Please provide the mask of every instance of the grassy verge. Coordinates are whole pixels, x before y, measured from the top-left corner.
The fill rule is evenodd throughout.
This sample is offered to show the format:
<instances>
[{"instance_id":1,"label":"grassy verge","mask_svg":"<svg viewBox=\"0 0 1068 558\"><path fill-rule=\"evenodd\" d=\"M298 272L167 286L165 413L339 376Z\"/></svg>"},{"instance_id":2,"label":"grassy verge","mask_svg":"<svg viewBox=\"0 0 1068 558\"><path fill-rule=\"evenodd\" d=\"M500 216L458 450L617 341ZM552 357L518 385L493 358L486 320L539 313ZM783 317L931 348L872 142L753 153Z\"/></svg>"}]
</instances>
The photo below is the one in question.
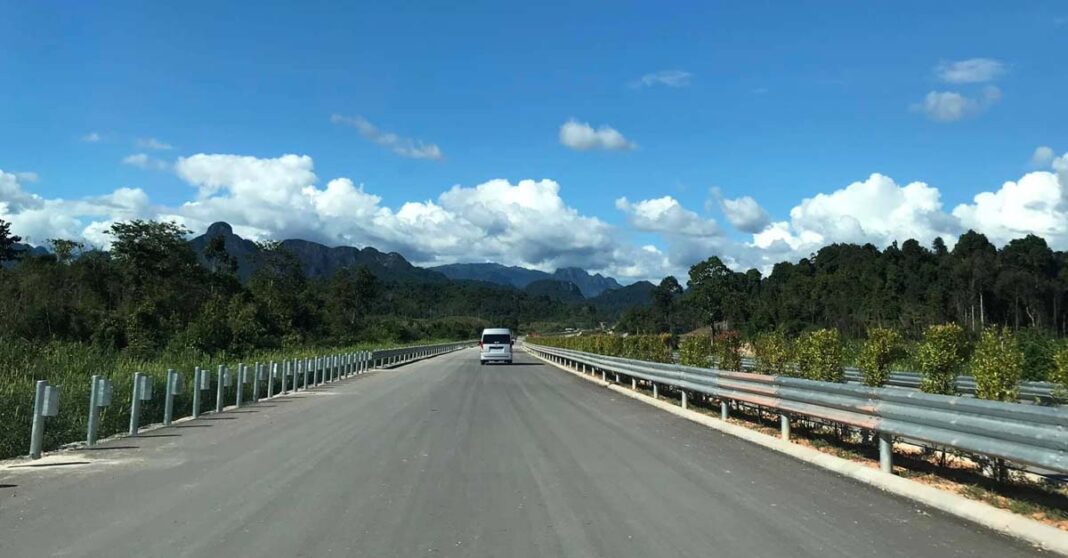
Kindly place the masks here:
<instances>
[{"instance_id":1,"label":"grassy verge","mask_svg":"<svg viewBox=\"0 0 1068 558\"><path fill-rule=\"evenodd\" d=\"M342 347L298 347L258 352L238 358L225 355L210 356L196 351L171 352L149 361L128 358L120 352L102 350L85 344L64 342L37 344L0 338L0 426L0 460L28 453L36 380L46 380L52 385L61 386L60 416L48 418L44 441L45 451L85 438L88 416L89 384L92 375L98 374L114 380L113 404L101 411L100 436L105 437L128 430L133 375L137 371L154 377L154 398L143 405L141 423L148 424L162 421L164 379L169 368L183 375L183 389L175 398L174 418L191 414L193 370L197 366L214 371L219 364L228 364L232 370L239 361L248 364L408 345L439 343L447 340L428 340L410 343L383 343L354 345ZM206 392L202 410L215 406L215 391ZM235 387L226 389L226 403L232 404L236 396ZM251 398L251 386L245 386L245 398Z\"/></svg>"}]
</instances>

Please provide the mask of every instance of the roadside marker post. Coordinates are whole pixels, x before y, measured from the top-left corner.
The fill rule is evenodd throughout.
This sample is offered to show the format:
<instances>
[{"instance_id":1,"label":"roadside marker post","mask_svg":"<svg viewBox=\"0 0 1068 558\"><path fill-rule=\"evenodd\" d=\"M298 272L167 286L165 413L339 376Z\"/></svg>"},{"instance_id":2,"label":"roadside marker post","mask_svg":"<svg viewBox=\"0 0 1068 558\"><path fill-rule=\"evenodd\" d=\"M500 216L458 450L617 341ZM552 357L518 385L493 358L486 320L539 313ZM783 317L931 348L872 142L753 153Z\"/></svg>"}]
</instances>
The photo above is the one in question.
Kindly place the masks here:
<instances>
[{"instance_id":1,"label":"roadside marker post","mask_svg":"<svg viewBox=\"0 0 1068 558\"><path fill-rule=\"evenodd\" d=\"M243 394L244 386L247 382L246 368L243 363L237 363L237 376L236 389L235 404L236 408L240 408L243 404Z\"/></svg>"},{"instance_id":2,"label":"roadside marker post","mask_svg":"<svg viewBox=\"0 0 1068 558\"><path fill-rule=\"evenodd\" d=\"M220 363L217 368L216 408L215 412L219 413L223 412L224 404L224 398L225 388L228 384L228 372L226 366Z\"/></svg>"},{"instance_id":3,"label":"roadside marker post","mask_svg":"<svg viewBox=\"0 0 1068 558\"><path fill-rule=\"evenodd\" d=\"M268 362L267 377L267 389L266 398L269 399L271 398L273 393L274 379L277 373L277 364L273 361Z\"/></svg>"},{"instance_id":4,"label":"roadside marker post","mask_svg":"<svg viewBox=\"0 0 1068 558\"><path fill-rule=\"evenodd\" d=\"M100 417L100 409L111 404L113 389L112 381L99 375L93 375L91 379L90 400L90 407L88 421L86 442L88 446L93 446L97 443Z\"/></svg>"},{"instance_id":5,"label":"roadside marker post","mask_svg":"<svg viewBox=\"0 0 1068 558\"><path fill-rule=\"evenodd\" d=\"M261 363L257 362L254 365L253 385L252 394L253 402L259 402L259 393L260 383L263 379L263 372Z\"/></svg>"},{"instance_id":6,"label":"roadside marker post","mask_svg":"<svg viewBox=\"0 0 1068 558\"><path fill-rule=\"evenodd\" d=\"M50 386L46 380L38 380L36 384L35 399L32 423L29 458L34 459L40 459L42 452L46 417L53 417L58 415L60 390L59 386Z\"/></svg>"},{"instance_id":7,"label":"roadside marker post","mask_svg":"<svg viewBox=\"0 0 1068 558\"><path fill-rule=\"evenodd\" d=\"M175 395L180 391L182 378L178 372L172 369L168 369L167 373L165 391L164 413L163 426L168 426L172 423L173 415L173 404Z\"/></svg>"},{"instance_id":8,"label":"roadside marker post","mask_svg":"<svg viewBox=\"0 0 1068 558\"><path fill-rule=\"evenodd\" d=\"M131 412L130 416L129 435L134 437L139 430L140 414L143 401L148 401L152 399L153 378L140 372L135 373L132 391Z\"/></svg>"},{"instance_id":9,"label":"roadside marker post","mask_svg":"<svg viewBox=\"0 0 1068 558\"><path fill-rule=\"evenodd\" d=\"M194 371L193 394L192 411L191 415L193 419L199 418L201 403L201 393L203 381L203 374L201 369L198 365Z\"/></svg>"}]
</instances>

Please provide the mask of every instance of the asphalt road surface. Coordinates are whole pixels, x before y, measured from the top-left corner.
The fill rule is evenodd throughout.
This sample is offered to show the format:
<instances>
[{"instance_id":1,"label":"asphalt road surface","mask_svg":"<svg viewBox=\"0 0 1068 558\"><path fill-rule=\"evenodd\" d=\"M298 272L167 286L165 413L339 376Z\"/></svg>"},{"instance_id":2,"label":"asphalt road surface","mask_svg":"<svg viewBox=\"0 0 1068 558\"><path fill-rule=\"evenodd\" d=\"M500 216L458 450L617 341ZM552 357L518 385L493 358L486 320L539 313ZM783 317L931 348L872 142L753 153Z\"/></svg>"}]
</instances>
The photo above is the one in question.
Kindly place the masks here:
<instances>
[{"instance_id":1,"label":"asphalt road surface","mask_svg":"<svg viewBox=\"0 0 1068 558\"><path fill-rule=\"evenodd\" d=\"M0 557L11 558L58 556L115 557L349 557L483 556L714 557L1013 557L1039 554L1024 544L652 408L519 354L513 366L478 366L476 350L468 349L394 370L377 372L305 393L155 431L139 438L111 440L95 451L65 452L46 458L47 467L0 467Z\"/></svg>"}]
</instances>

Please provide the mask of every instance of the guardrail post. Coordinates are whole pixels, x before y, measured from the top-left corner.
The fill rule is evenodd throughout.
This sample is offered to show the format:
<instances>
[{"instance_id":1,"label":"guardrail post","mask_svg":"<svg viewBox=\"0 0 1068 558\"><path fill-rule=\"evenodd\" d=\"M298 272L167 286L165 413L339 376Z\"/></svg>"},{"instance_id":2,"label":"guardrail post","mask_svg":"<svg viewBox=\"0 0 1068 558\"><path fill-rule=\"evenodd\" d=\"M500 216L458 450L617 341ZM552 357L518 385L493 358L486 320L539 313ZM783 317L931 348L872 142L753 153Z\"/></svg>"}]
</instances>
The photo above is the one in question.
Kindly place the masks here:
<instances>
[{"instance_id":1,"label":"guardrail post","mask_svg":"<svg viewBox=\"0 0 1068 558\"><path fill-rule=\"evenodd\" d=\"M171 423L173 418L173 402L176 391L179 389L178 380L180 377L176 371L172 369L168 369L166 377L165 391L164 412L163 425L168 427Z\"/></svg>"},{"instance_id":2,"label":"guardrail post","mask_svg":"<svg viewBox=\"0 0 1068 558\"><path fill-rule=\"evenodd\" d=\"M141 402L150 400L152 395L152 378L138 371L134 376L134 380L132 392L132 398L129 431L130 436L136 435L139 429L139 425L141 406Z\"/></svg>"},{"instance_id":3,"label":"guardrail post","mask_svg":"<svg viewBox=\"0 0 1068 558\"><path fill-rule=\"evenodd\" d=\"M216 406L215 413L222 413L224 406L224 383L225 365L221 364L217 366Z\"/></svg>"},{"instance_id":4,"label":"guardrail post","mask_svg":"<svg viewBox=\"0 0 1068 558\"><path fill-rule=\"evenodd\" d=\"M654 381L653 383L652 381L652 386L653 398L656 399L658 398L658 384Z\"/></svg>"},{"instance_id":5,"label":"guardrail post","mask_svg":"<svg viewBox=\"0 0 1068 558\"><path fill-rule=\"evenodd\" d=\"M202 369L197 365L194 372L193 399L192 418L195 419L199 417L201 404L201 387L203 382L202 375Z\"/></svg>"},{"instance_id":6,"label":"guardrail post","mask_svg":"<svg viewBox=\"0 0 1068 558\"><path fill-rule=\"evenodd\" d=\"M287 378L292 375L291 368L291 361L288 359L284 359L282 364L281 385L281 394L286 396L287 392Z\"/></svg>"},{"instance_id":7,"label":"guardrail post","mask_svg":"<svg viewBox=\"0 0 1068 558\"><path fill-rule=\"evenodd\" d=\"M892 474L893 470L893 437L890 433L878 432L879 446L879 450L880 470L885 473Z\"/></svg>"},{"instance_id":8,"label":"guardrail post","mask_svg":"<svg viewBox=\"0 0 1068 558\"><path fill-rule=\"evenodd\" d=\"M687 392L684 390L680 390L681 398L681 408L683 409L687 409L688 407L688 401Z\"/></svg>"},{"instance_id":9,"label":"guardrail post","mask_svg":"<svg viewBox=\"0 0 1068 558\"><path fill-rule=\"evenodd\" d=\"M308 389L308 381L310 365L310 359L306 358L302 361L303 382L303 387L305 391Z\"/></svg>"},{"instance_id":10,"label":"guardrail post","mask_svg":"<svg viewBox=\"0 0 1068 558\"><path fill-rule=\"evenodd\" d=\"M260 382L262 379L262 368L260 362L256 362L254 365L252 383L253 383L252 394L252 402L259 402L259 392Z\"/></svg>"},{"instance_id":11,"label":"guardrail post","mask_svg":"<svg viewBox=\"0 0 1068 558\"><path fill-rule=\"evenodd\" d=\"M780 429L781 439L789 441L791 434L790 430L791 426L790 424L789 417L785 414L780 414Z\"/></svg>"},{"instance_id":12,"label":"guardrail post","mask_svg":"<svg viewBox=\"0 0 1068 558\"><path fill-rule=\"evenodd\" d=\"M247 379L246 372L246 366L242 363L237 363L237 370L236 386L235 407L240 408L243 403L243 389Z\"/></svg>"},{"instance_id":13,"label":"guardrail post","mask_svg":"<svg viewBox=\"0 0 1068 558\"><path fill-rule=\"evenodd\" d=\"M87 446L93 446L96 440L95 431L99 418L99 414L97 408L98 384L100 377L99 375L92 375L90 383L89 414L87 424L87 435L86 440Z\"/></svg>"},{"instance_id":14,"label":"guardrail post","mask_svg":"<svg viewBox=\"0 0 1068 558\"><path fill-rule=\"evenodd\" d=\"M606 378L606 374L605 370L602 369L601 374L602 378L602 381L607 381Z\"/></svg>"},{"instance_id":15,"label":"guardrail post","mask_svg":"<svg viewBox=\"0 0 1068 558\"><path fill-rule=\"evenodd\" d=\"M271 398L273 393L274 379L277 372L277 365L274 361L270 361L268 365L267 376L268 376L268 380L266 398Z\"/></svg>"},{"instance_id":16,"label":"guardrail post","mask_svg":"<svg viewBox=\"0 0 1068 558\"><path fill-rule=\"evenodd\" d=\"M29 457L33 459L39 459L42 453L45 424L45 417L53 417L58 415L59 397L59 386L50 386L46 380L38 380L35 387L35 398L31 431L31 439Z\"/></svg>"},{"instance_id":17,"label":"guardrail post","mask_svg":"<svg viewBox=\"0 0 1068 558\"><path fill-rule=\"evenodd\" d=\"M727 421L729 417L729 408L728 404L726 400L720 400L720 410L721 420Z\"/></svg>"},{"instance_id":18,"label":"guardrail post","mask_svg":"<svg viewBox=\"0 0 1068 558\"><path fill-rule=\"evenodd\" d=\"M631 381L632 386L632 390L637 390L637 381L635 377L632 377L632 383Z\"/></svg>"}]
</instances>

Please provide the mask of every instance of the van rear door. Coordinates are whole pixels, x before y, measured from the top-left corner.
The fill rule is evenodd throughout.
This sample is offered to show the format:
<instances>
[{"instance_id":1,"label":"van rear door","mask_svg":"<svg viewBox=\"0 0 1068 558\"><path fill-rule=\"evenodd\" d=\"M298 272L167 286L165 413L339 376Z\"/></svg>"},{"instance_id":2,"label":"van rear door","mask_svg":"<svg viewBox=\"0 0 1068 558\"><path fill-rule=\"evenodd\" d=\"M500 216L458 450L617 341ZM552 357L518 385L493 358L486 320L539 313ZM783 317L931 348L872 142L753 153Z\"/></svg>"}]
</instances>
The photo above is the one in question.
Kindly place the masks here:
<instances>
[{"instance_id":1,"label":"van rear door","mask_svg":"<svg viewBox=\"0 0 1068 558\"><path fill-rule=\"evenodd\" d=\"M508 355L511 351L511 337L507 334L484 334L482 340L482 351L487 354L494 355Z\"/></svg>"}]
</instances>

